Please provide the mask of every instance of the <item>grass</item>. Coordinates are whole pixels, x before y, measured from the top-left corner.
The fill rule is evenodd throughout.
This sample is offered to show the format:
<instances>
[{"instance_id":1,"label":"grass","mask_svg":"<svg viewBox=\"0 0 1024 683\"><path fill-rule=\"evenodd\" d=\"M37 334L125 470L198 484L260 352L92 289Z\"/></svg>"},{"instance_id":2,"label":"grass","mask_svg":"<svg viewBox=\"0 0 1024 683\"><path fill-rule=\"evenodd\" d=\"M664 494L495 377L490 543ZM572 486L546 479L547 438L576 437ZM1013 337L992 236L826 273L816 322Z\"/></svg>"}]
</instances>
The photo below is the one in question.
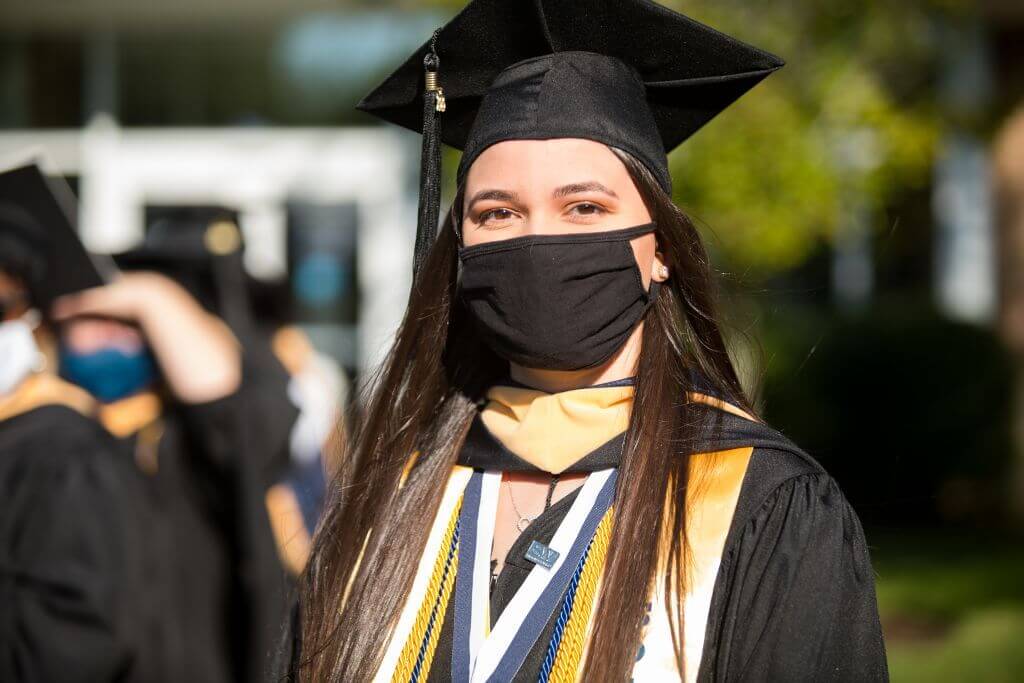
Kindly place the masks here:
<instances>
[{"instance_id":1,"label":"grass","mask_svg":"<svg viewBox=\"0 0 1024 683\"><path fill-rule=\"evenodd\" d=\"M936 642L901 642L897 640L888 643L890 672L893 682L943 681L969 681L999 683L1012 683L1024 679L1024 608L1007 609L988 608L969 613L952 628L945 637Z\"/></svg>"},{"instance_id":2,"label":"grass","mask_svg":"<svg viewBox=\"0 0 1024 683\"><path fill-rule=\"evenodd\" d=\"M1005 537L915 531L902 533L870 534L873 562L878 575L877 590L889 658L891 678L896 683L972 681L998 683L1024 680L1024 541Z\"/></svg>"}]
</instances>

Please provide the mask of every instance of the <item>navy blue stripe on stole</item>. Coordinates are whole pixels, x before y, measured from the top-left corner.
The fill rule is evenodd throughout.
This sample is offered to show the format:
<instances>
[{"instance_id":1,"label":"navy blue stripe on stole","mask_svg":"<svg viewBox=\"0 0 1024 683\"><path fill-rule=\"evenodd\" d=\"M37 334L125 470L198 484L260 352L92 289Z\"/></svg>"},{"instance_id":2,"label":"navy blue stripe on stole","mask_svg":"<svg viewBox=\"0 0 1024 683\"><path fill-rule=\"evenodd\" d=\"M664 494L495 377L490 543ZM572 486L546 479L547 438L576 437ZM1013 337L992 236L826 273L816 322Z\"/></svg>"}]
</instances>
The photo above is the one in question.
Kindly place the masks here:
<instances>
[{"instance_id":1,"label":"navy blue stripe on stole","mask_svg":"<svg viewBox=\"0 0 1024 683\"><path fill-rule=\"evenodd\" d=\"M453 640L451 666L452 681L470 681L470 635L472 619L472 599L473 577L483 476L482 470L475 470L463 494L463 500L458 522L461 532L458 550L458 564L455 582Z\"/></svg>"},{"instance_id":2,"label":"navy blue stripe on stole","mask_svg":"<svg viewBox=\"0 0 1024 683\"><path fill-rule=\"evenodd\" d=\"M576 539L556 574L530 610L501 660L488 681L493 682L511 681L515 676L540 636L559 603L578 566L583 555L587 550L601 520L612 504L618 470L614 470L604 484Z\"/></svg>"}]
</instances>

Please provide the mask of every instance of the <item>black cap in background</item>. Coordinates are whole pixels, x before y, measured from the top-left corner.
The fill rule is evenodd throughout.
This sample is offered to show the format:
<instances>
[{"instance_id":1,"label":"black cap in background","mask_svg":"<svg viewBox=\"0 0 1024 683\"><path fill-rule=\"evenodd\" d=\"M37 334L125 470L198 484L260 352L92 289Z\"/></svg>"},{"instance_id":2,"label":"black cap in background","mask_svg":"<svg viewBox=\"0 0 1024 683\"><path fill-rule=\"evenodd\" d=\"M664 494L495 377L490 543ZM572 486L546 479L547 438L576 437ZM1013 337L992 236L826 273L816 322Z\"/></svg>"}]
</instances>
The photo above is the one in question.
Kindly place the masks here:
<instances>
[{"instance_id":1,"label":"black cap in background","mask_svg":"<svg viewBox=\"0 0 1024 683\"><path fill-rule=\"evenodd\" d=\"M79 239L75 227L76 206L73 194L63 181L46 177L35 163L0 172L0 267L24 279L32 300L32 305L44 313L48 312L54 300L60 296L104 284L105 279Z\"/></svg>"},{"instance_id":2,"label":"black cap in background","mask_svg":"<svg viewBox=\"0 0 1024 683\"><path fill-rule=\"evenodd\" d=\"M209 311L222 318L238 334L247 333L252 323L251 310L243 261L244 245L236 211L222 206L164 206L147 208L147 229L143 243L134 249L111 255L122 271L156 271L178 282Z\"/></svg>"}]
</instances>

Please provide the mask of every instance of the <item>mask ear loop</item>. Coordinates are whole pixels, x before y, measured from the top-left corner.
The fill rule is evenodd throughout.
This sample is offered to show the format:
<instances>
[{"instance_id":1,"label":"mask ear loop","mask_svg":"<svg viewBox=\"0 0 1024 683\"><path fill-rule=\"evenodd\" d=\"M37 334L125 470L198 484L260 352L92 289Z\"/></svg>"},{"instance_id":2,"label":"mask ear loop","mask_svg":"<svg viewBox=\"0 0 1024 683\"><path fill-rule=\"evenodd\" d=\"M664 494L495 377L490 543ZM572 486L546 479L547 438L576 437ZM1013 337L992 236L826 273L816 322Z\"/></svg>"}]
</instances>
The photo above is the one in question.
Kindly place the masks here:
<instances>
[{"instance_id":1,"label":"mask ear loop","mask_svg":"<svg viewBox=\"0 0 1024 683\"><path fill-rule=\"evenodd\" d=\"M660 293L663 283L652 279L650 282L647 292L647 306L650 307L657 299L659 293Z\"/></svg>"},{"instance_id":2,"label":"mask ear loop","mask_svg":"<svg viewBox=\"0 0 1024 683\"><path fill-rule=\"evenodd\" d=\"M656 300L662 288L663 283L652 278L649 284L646 294L647 298L646 306L645 310L650 308ZM655 222L655 227L654 234L656 242L655 246L657 251L657 225Z\"/></svg>"}]
</instances>

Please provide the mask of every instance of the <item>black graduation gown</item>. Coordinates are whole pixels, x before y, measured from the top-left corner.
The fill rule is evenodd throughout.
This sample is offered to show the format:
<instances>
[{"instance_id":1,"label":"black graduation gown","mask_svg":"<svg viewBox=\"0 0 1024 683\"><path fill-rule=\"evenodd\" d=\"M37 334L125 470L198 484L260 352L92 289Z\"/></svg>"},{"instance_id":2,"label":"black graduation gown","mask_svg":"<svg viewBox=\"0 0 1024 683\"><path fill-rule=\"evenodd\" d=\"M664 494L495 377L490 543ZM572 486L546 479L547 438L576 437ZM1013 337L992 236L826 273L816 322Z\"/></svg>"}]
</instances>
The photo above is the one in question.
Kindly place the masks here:
<instances>
[{"instance_id":1,"label":"black graduation gown","mask_svg":"<svg viewBox=\"0 0 1024 683\"><path fill-rule=\"evenodd\" d=\"M753 448L725 544L708 615L698 681L888 681L888 673L869 554L860 522L834 481L816 461L773 428L701 404L707 427L700 451L708 452L749 446ZM534 521L514 542L491 594L492 620L498 618L533 566L522 558L532 539L548 544L575 497L575 492L558 501ZM471 428L458 462L478 468L525 471L537 469L502 446L477 419ZM450 607L445 614L428 681L450 681L453 615ZM514 680L535 681L556 621L554 614ZM622 436L582 458L570 471L590 471L616 465ZM286 646L291 650L292 675L301 644L293 631ZM292 629L298 617L293 612Z\"/></svg>"},{"instance_id":2,"label":"black graduation gown","mask_svg":"<svg viewBox=\"0 0 1024 683\"><path fill-rule=\"evenodd\" d=\"M719 448L754 447L723 553L708 618L699 681L770 680L888 681L888 671L868 548L860 521L833 478L814 460L773 428L726 414Z\"/></svg>"},{"instance_id":3,"label":"black graduation gown","mask_svg":"<svg viewBox=\"0 0 1024 683\"><path fill-rule=\"evenodd\" d=\"M267 487L287 463L288 434L298 412L288 399L281 376L245 363L241 388L229 396L203 404L170 404L162 415L156 472L145 480L146 495L139 515L149 519L150 532L146 540L147 575L142 579L152 635L143 642L145 666L132 673L135 681L253 681L261 679L284 613L285 576L276 552L264 500ZM124 440L125 448L135 450L140 433Z\"/></svg>"},{"instance_id":4,"label":"black graduation gown","mask_svg":"<svg viewBox=\"0 0 1024 683\"><path fill-rule=\"evenodd\" d=\"M0 421L0 681L32 681L89 682L117 680L130 666L136 654L133 642L134 610L128 588L132 586L134 537L130 527L134 472L120 456L111 437L95 421L64 405L43 405Z\"/></svg>"}]
</instances>

